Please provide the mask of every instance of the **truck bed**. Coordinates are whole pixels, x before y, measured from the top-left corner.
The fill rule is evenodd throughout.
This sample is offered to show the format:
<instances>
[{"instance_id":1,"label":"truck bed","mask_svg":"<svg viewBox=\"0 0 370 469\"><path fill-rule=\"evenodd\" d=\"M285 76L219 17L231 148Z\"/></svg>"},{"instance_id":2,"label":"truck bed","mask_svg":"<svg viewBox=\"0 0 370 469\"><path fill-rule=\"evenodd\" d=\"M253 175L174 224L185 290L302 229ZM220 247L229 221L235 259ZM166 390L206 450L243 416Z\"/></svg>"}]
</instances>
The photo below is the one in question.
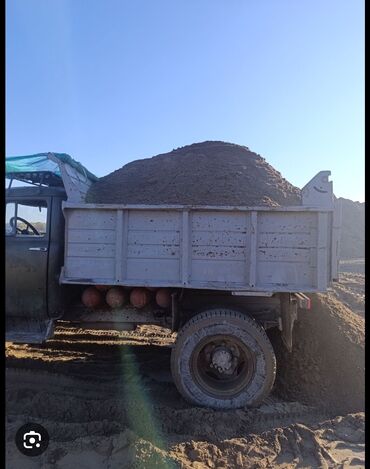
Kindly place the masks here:
<instances>
[{"instance_id":1,"label":"truck bed","mask_svg":"<svg viewBox=\"0 0 370 469\"><path fill-rule=\"evenodd\" d=\"M314 292L325 291L337 275L338 233L336 226L337 205L277 207L233 207L117 205L91 204L65 202L63 208L66 222L65 235L65 261L60 280L65 283L120 285L128 286L173 287L253 292Z\"/></svg>"}]
</instances>

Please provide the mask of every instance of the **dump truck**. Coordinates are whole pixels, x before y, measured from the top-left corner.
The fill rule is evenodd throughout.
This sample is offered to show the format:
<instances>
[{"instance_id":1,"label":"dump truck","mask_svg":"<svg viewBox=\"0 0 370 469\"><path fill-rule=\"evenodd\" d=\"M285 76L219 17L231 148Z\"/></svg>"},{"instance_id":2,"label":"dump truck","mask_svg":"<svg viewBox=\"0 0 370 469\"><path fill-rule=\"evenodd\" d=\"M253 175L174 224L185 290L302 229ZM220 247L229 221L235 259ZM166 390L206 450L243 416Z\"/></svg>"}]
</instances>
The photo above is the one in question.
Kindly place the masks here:
<instances>
[{"instance_id":1,"label":"dump truck","mask_svg":"<svg viewBox=\"0 0 370 469\"><path fill-rule=\"evenodd\" d=\"M338 276L339 243L341 210L333 191L333 182L329 181L330 171L321 171L303 187L301 205L272 207L173 205L94 204L85 202L86 192L98 178L67 154L43 153L41 154L6 158L6 176L10 181L6 191L6 340L15 343L41 343L53 337L55 326L62 320L86 329L131 330L140 325L159 325L178 333L171 352L171 369L174 382L183 397L196 405L225 409L259 405L270 393L276 376L276 356L266 331L276 327L287 350L292 350L294 326L299 308L309 315L310 301L308 294L327 291ZM107 304L89 308L80 301L84 291L93 287L108 291L118 287L128 292L144 288L151 300L141 308L128 304L113 309ZM169 300L159 306L153 298L159 290L165 291Z\"/></svg>"}]
</instances>

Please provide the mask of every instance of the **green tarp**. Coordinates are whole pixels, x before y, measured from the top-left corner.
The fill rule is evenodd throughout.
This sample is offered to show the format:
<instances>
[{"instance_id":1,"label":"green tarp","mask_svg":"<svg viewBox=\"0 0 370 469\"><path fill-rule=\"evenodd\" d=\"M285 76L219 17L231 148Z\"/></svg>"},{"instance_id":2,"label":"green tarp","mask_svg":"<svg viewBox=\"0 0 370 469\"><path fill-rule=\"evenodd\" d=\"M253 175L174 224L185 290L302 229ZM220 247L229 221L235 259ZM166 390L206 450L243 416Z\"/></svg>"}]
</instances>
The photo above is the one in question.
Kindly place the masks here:
<instances>
[{"instance_id":1,"label":"green tarp","mask_svg":"<svg viewBox=\"0 0 370 469\"><path fill-rule=\"evenodd\" d=\"M57 163L48 158L48 153L41 153L33 155L6 157L5 177L17 179L17 174L22 179L24 179L25 175L30 175L32 180L32 173L36 174L45 173L50 173L61 179L61 174ZM83 165L73 159L70 155L63 153L53 153L53 155L63 162L68 164L77 170L93 182L95 182L98 178L84 167Z\"/></svg>"}]
</instances>

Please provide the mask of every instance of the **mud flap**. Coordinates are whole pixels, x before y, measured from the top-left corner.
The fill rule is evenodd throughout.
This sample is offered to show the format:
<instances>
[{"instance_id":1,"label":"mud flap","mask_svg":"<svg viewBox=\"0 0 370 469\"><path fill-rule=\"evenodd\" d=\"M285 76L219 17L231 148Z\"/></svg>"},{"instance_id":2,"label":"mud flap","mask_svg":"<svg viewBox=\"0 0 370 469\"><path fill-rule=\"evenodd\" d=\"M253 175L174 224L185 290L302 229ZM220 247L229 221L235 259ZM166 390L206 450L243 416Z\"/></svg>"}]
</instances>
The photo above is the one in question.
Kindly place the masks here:
<instances>
[{"instance_id":1,"label":"mud flap","mask_svg":"<svg viewBox=\"0 0 370 469\"><path fill-rule=\"evenodd\" d=\"M281 334L282 340L285 346L290 353L292 351L293 341L293 329L294 323L297 318L297 301L295 297L288 293L280 293L281 317Z\"/></svg>"},{"instance_id":2,"label":"mud flap","mask_svg":"<svg viewBox=\"0 0 370 469\"><path fill-rule=\"evenodd\" d=\"M7 342L30 344L37 344L42 343L54 336L54 320L48 319L49 320L32 319L21 317L11 317L6 319L6 333L5 338Z\"/></svg>"}]
</instances>

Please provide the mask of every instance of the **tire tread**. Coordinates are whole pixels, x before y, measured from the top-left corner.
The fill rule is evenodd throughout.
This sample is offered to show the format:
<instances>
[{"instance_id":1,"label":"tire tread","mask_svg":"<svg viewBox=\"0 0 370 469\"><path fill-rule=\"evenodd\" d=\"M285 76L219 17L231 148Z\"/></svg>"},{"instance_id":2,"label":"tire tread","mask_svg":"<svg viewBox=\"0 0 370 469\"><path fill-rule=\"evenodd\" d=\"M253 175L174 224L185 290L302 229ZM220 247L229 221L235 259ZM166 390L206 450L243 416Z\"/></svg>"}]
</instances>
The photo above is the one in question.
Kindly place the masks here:
<instances>
[{"instance_id":1,"label":"tire tread","mask_svg":"<svg viewBox=\"0 0 370 469\"><path fill-rule=\"evenodd\" d=\"M173 378L177 388L185 399L197 405L209 405L206 403L201 403L195 400L193 396L189 394L183 385L181 377L179 373L179 367L176 362L180 358L178 357L180 350L182 341L192 333L192 331L200 322L205 321L204 327L213 323L215 319L218 320L222 319L226 321L231 319L241 321L245 327L243 329L254 330L258 337L258 339L263 345L267 351L266 360L269 360L271 369L271 375L268 379L268 383L257 400L253 402L253 406L259 405L269 394L274 382L276 371L276 360L274 351L272 345L263 328L254 318L240 311L226 308L215 308L198 313L186 322L178 332L177 339L171 355L171 367ZM233 402L233 398L221 402L216 408L235 408Z\"/></svg>"}]
</instances>

